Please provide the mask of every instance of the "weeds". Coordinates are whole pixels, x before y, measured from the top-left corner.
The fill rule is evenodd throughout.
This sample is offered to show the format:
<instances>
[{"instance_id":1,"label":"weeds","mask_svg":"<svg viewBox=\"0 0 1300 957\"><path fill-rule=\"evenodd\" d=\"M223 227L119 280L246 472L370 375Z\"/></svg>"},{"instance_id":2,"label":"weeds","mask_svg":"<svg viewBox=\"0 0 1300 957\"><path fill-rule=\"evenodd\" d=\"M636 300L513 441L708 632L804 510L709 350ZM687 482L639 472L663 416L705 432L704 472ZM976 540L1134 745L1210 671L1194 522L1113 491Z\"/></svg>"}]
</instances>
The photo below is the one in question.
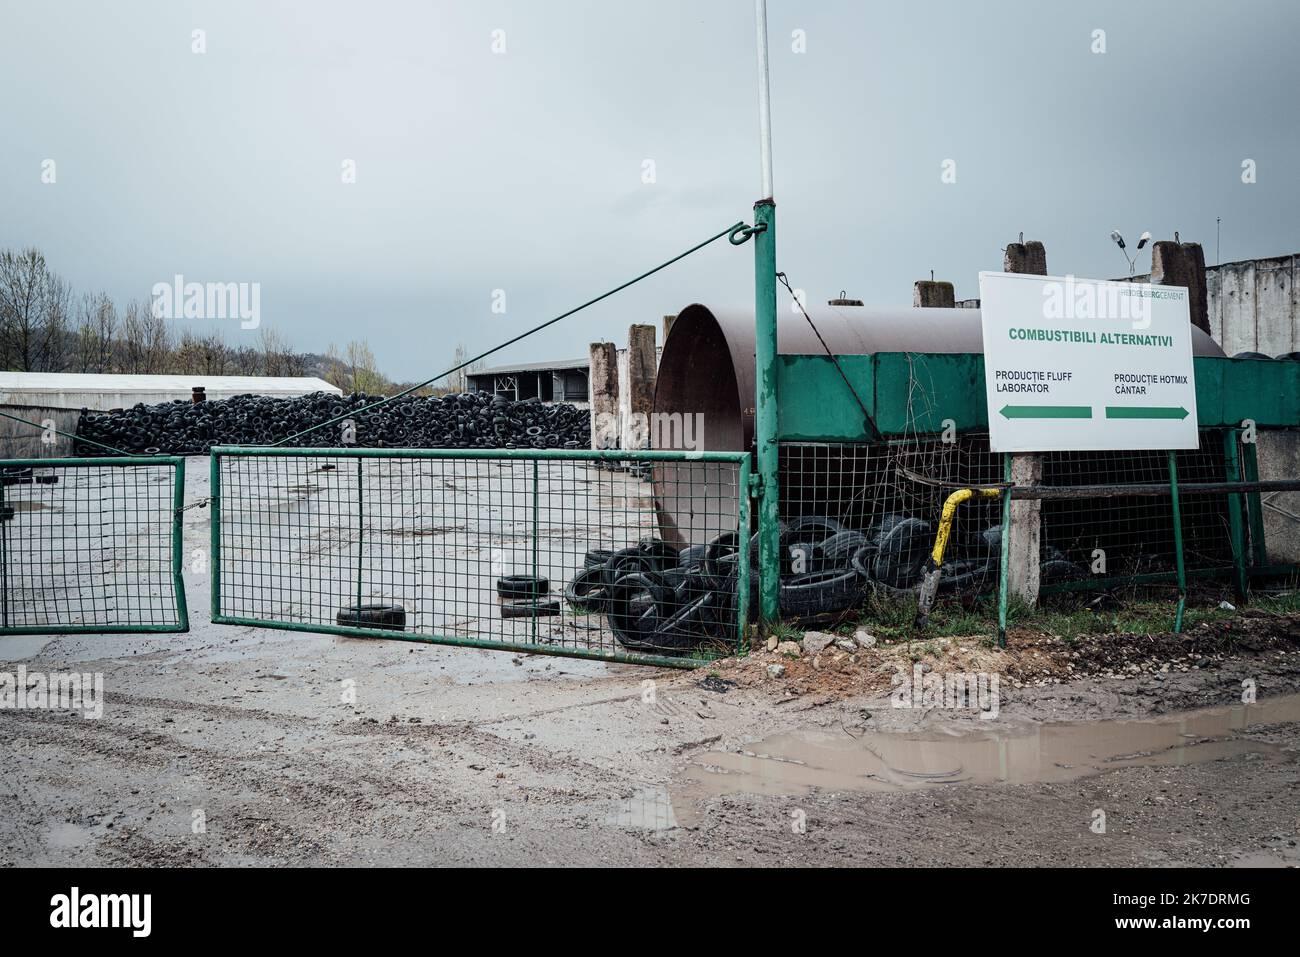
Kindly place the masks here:
<instances>
[{"instance_id":1,"label":"weeds","mask_svg":"<svg viewBox=\"0 0 1300 957\"><path fill-rule=\"evenodd\" d=\"M1171 596L1145 594L1119 599L1102 607L1088 604L1087 598L1076 595L1047 595L1036 608L1013 596L1008 601L1007 627L1056 636L1072 647L1084 636L1096 634L1160 634L1173 630L1176 600ZM859 618L842 630L865 628L885 642L909 642L937 638L978 637L986 647L993 647L997 621L997 598L989 596L974 602L951 599L939 601L931 611L929 627L921 634L912 627L917 605L914 597L898 599L875 595L868 599ZM1190 598L1184 621L1184 630L1206 623L1221 623L1239 618L1243 609L1220 609L1218 595L1208 594ZM1277 594L1256 593L1245 608L1269 614L1300 614L1300 592L1290 591Z\"/></svg>"}]
</instances>

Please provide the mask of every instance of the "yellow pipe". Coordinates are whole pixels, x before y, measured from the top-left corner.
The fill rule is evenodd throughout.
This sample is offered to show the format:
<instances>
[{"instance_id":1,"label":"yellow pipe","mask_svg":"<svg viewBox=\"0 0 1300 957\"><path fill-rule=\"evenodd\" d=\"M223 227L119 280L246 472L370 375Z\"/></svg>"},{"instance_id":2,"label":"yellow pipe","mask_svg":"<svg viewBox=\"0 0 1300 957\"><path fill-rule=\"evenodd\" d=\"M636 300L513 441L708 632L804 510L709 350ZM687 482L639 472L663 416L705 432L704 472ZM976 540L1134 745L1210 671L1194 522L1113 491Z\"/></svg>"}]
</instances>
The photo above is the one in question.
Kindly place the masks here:
<instances>
[{"instance_id":1,"label":"yellow pipe","mask_svg":"<svg viewBox=\"0 0 1300 957\"><path fill-rule=\"evenodd\" d=\"M937 593L941 575L941 568L944 556L951 534L958 507L964 502L977 495L986 498L998 498L1001 494L1001 488L965 488L954 491L946 500L943 506L935 542L930 559L924 571L918 598L918 611L914 625L918 629L924 628L928 623L929 612Z\"/></svg>"},{"instance_id":2,"label":"yellow pipe","mask_svg":"<svg viewBox=\"0 0 1300 957\"><path fill-rule=\"evenodd\" d=\"M965 488L953 492L945 502L942 510L938 532L932 554L932 559L935 566L940 566L950 537L958 506L965 501L976 495L987 498L1000 498L1001 488Z\"/></svg>"}]
</instances>

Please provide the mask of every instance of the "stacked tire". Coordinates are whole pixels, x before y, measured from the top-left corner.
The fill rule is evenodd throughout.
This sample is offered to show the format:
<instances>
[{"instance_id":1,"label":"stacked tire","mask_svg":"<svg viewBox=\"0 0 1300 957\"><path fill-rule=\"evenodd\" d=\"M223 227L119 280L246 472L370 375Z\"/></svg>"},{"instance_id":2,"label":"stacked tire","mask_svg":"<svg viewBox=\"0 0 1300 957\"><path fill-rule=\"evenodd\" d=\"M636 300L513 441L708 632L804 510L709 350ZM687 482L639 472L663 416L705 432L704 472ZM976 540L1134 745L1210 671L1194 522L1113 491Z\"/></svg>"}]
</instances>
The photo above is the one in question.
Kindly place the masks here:
<instances>
[{"instance_id":1,"label":"stacked tire","mask_svg":"<svg viewBox=\"0 0 1300 957\"><path fill-rule=\"evenodd\" d=\"M721 534L706 544L676 550L657 539L646 539L629 548L588 551L583 568L565 585L564 598L573 608L606 615L617 641L628 650L676 655L710 641L734 645L736 638L737 601L740 561L747 561L750 568L748 620L758 618L758 537ZM932 525L914 516L898 513L884 516L864 529L852 529L830 516L804 516L780 524L779 608L782 619L809 622L841 616L860 606L868 595L877 591L896 596L913 592L919 584L935 538ZM974 542L955 547L945 566L940 589L950 593L976 593L994 585L1001 542L1000 527L994 525L979 534ZM1053 549L1045 556L1054 578L1076 569Z\"/></svg>"},{"instance_id":2,"label":"stacked tire","mask_svg":"<svg viewBox=\"0 0 1300 957\"><path fill-rule=\"evenodd\" d=\"M189 455L206 454L213 445L271 445L281 443L293 447L429 448L555 448L584 449L590 447L590 415L569 404L546 405L535 399L517 402L482 392L423 397L409 396L369 409L383 397L357 392L345 397L321 392L292 398L246 395L197 403L182 401L149 406L142 404L114 412L81 411L76 436L98 443L75 442L75 453L86 456L110 454L102 445L132 453ZM335 419L341 420L292 439L296 434Z\"/></svg>"}]
</instances>

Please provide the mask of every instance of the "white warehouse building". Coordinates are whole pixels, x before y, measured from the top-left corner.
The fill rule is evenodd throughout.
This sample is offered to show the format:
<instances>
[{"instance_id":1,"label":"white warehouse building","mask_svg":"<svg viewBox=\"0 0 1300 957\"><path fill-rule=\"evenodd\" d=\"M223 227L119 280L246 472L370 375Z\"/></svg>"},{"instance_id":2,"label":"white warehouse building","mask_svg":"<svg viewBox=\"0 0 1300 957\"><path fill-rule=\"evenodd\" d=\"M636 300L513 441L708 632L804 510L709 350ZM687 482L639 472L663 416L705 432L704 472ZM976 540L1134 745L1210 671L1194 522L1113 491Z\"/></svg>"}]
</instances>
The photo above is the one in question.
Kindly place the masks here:
<instances>
[{"instance_id":1,"label":"white warehouse building","mask_svg":"<svg viewBox=\"0 0 1300 957\"><path fill-rule=\"evenodd\" d=\"M0 411L34 422L52 422L57 430L74 434L81 410L106 411L129 408L138 404L155 405L179 400L191 402L196 388L201 388L209 401L247 394L288 398L319 392L341 395L340 389L317 377L289 377L107 374L0 372ZM71 441L62 438L53 443L41 443L39 434L26 424L0 417L0 457L15 458L71 455Z\"/></svg>"}]
</instances>

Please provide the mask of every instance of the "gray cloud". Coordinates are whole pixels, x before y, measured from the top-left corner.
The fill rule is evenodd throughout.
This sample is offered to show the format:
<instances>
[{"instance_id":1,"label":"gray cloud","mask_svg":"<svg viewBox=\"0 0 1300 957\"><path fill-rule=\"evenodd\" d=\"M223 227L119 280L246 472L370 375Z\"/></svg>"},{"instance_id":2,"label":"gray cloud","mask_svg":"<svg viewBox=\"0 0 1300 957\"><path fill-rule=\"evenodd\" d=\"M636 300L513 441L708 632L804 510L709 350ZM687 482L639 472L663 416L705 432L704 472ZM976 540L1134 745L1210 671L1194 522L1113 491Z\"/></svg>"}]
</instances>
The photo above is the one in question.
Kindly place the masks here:
<instances>
[{"instance_id":1,"label":"gray cloud","mask_svg":"<svg viewBox=\"0 0 1300 957\"><path fill-rule=\"evenodd\" d=\"M644 269L747 215L758 190L752 4L737 2L211 3L4 1L0 8L0 76L8 93L0 158L0 246L37 245L79 290L104 289L119 300L146 295L153 282L171 277L262 283L262 319L303 350L366 337L389 375L413 379L442 369L458 340L483 349ZM1282 0L1241 5L1165 2L873 4L771 2L770 20L780 267L815 300L846 289L873 305L910 303L911 282L934 271L974 297L978 270L1000 267L1000 248L1020 230L1047 243L1051 271L1110 277L1128 268L1106 238L1110 228L1202 240L1213 262L1215 216L1223 216L1223 259L1295 252L1300 243L1300 118L1297 114L1299 6ZM564 358L696 299L744 304L752 295L752 251L721 244L505 355ZM57 186L39 183L42 159L57 160ZM489 312L494 288L508 291L507 316ZM191 29L207 30L207 54L190 53ZM1258 183L1241 185L1240 161L1257 161ZM357 160L357 184L339 183L344 158ZM940 184L940 162L957 161L957 184ZM490 53L491 30L506 30L507 54ZM1089 52L1094 28L1106 30L1108 53ZM790 52L792 30L806 30L807 53ZM642 160L655 160L657 183L641 183Z\"/></svg>"}]
</instances>

